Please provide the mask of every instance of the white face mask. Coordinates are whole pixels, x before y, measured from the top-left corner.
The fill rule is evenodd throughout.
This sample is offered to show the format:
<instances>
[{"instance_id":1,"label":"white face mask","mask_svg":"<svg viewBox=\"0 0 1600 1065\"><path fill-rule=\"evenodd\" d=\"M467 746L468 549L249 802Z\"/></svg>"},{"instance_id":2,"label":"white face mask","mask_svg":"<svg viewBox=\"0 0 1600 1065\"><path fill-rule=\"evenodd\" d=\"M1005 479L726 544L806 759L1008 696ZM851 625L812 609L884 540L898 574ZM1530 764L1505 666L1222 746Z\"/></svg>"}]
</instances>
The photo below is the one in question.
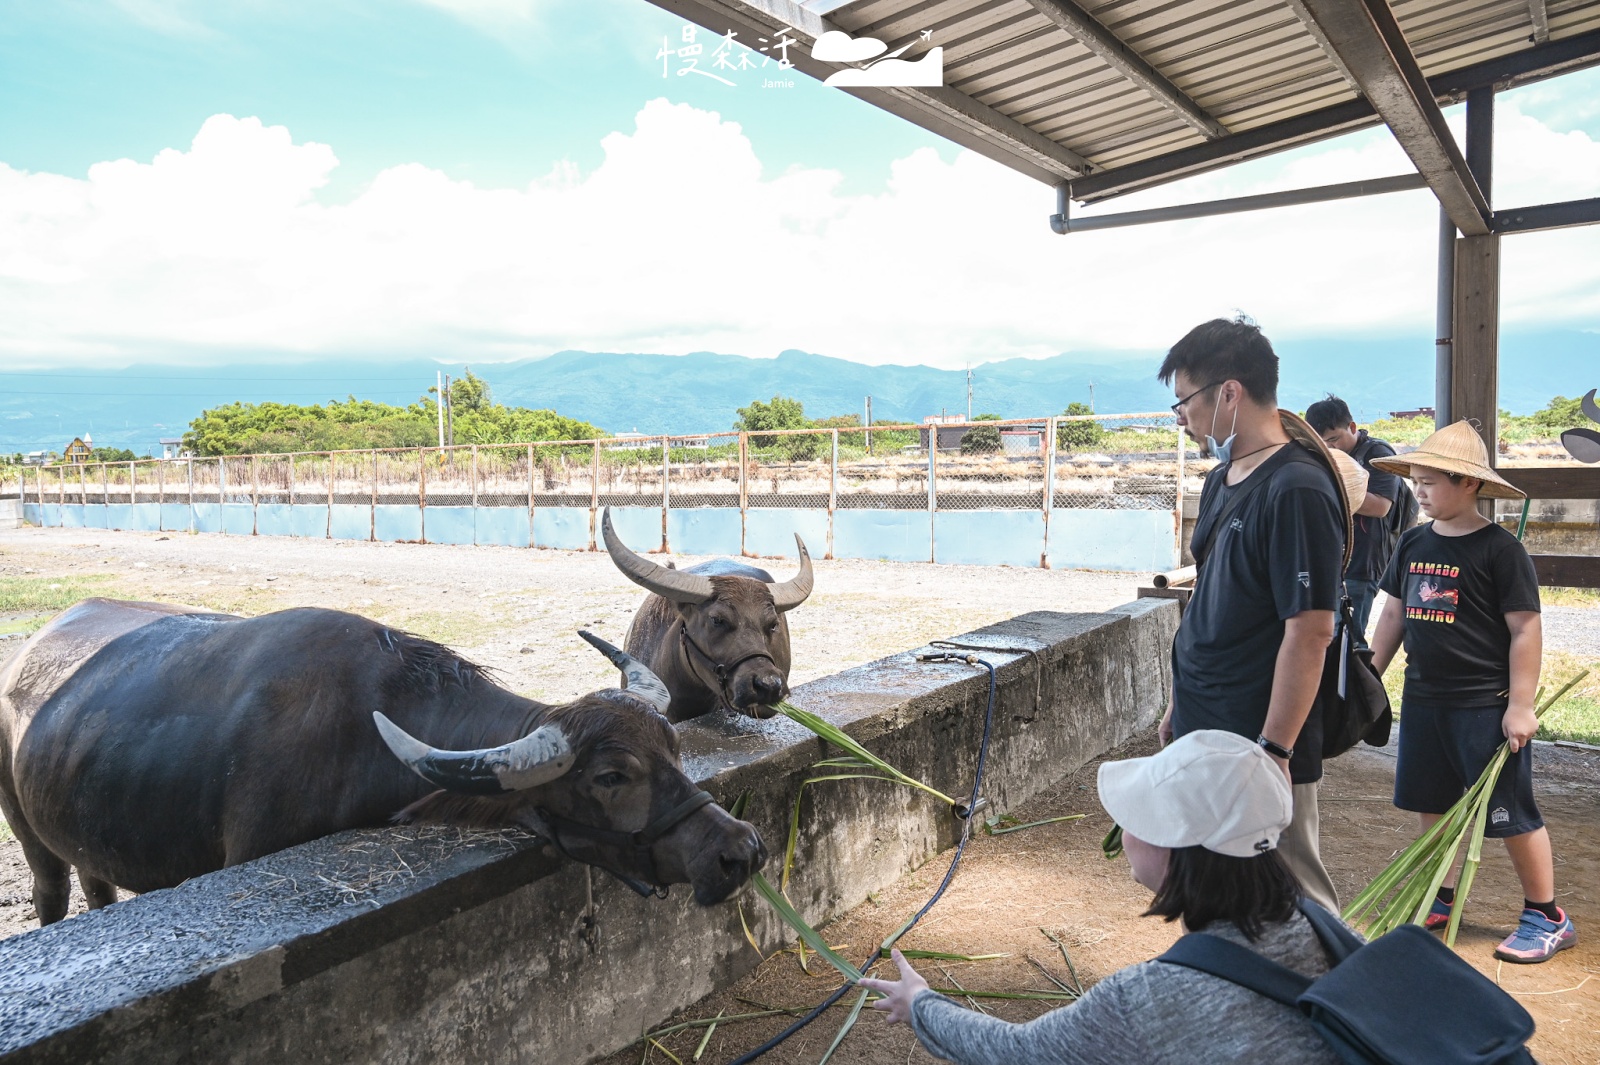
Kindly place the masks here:
<instances>
[{"instance_id":1,"label":"white face mask","mask_svg":"<svg viewBox=\"0 0 1600 1065\"><path fill-rule=\"evenodd\" d=\"M1208 453L1224 464L1230 463L1232 447L1236 438L1236 429L1238 408L1236 404L1233 413L1233 418L1229 434L1226 439L1219 443L1214 437L1216 422L1217 411L1214 407L1213 417L1212 432L1206 435L1205 442Z\"/></svg>"}]
</instances>

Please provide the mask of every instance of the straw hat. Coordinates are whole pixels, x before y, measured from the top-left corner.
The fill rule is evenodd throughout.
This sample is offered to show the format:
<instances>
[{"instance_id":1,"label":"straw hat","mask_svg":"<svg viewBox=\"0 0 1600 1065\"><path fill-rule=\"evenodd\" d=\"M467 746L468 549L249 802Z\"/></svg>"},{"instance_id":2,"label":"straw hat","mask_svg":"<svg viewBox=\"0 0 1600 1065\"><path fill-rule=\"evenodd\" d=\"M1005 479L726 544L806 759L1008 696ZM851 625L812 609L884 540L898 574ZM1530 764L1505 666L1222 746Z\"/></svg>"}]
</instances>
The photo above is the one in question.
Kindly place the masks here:
<instances>
[{"instance_id":1,"label":"straw hat","mask_svg":"<svg viewBox=\"0 0 1600 1065\"><path fill-rule=\"evenodd\" d=\"M1516 499L1526 498L1526 494L1499 476L1490 465L1488 451L1481 437L1468 421L1460 420L1435 431L1415 451L1402 455L1373 459L1371 465L1381 470L1409 477L1414 466L1482 480L1481 497Z\"/></svg>"},{"instance_id":2,"label":"straw hat","mask_svg":"<svg viewBox=\"0 0 1600 1065\"><path fill-rule=\"evenodd\" d=\"M1329 447L1317 432L1302 418L1291 411L1280 408L1278 412L1282 426L1291 439L1301 444L1322 459L1323 464L1335 474L1343 507L1345 538L1344 565L1348 566L1353 554L1354 544L1354 514L1365 499L1368 476L1366 470L1343 453Z\"/></svg>"}]
</instances>

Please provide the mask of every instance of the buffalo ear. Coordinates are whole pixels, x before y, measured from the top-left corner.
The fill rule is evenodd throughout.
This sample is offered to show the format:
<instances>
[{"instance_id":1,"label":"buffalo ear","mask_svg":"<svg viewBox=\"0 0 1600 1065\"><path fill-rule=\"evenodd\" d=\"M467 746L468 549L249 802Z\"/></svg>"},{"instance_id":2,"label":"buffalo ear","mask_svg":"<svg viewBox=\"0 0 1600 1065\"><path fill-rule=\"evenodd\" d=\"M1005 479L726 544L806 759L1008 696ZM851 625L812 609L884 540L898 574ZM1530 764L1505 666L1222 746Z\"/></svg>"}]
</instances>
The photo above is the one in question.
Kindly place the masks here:
<instances>
[{"instance_id":1,"label":"buffalo ear","mask_svg":"<svg viewBox=\"0 0 1600 1065\"><path fill-rule=\"evenodd\" d=\"M523 827L518 819L518 804L508 797L485 797L465 795L442 790L438 790L407 806L390 819L397 824L409 824L422 822L435 823L470 829L485 829Z\"/></svg>"},{"instance_id":2,"label":"buffalo ear","mask_svg":"<svg viewBox=\"0 0 1600 1065\"><path fill-rule=\"evenodd\" d=\"M676 566L675 561L670 560L665 563L665 568L675 570Z\"/></svg>"}]
</instances>

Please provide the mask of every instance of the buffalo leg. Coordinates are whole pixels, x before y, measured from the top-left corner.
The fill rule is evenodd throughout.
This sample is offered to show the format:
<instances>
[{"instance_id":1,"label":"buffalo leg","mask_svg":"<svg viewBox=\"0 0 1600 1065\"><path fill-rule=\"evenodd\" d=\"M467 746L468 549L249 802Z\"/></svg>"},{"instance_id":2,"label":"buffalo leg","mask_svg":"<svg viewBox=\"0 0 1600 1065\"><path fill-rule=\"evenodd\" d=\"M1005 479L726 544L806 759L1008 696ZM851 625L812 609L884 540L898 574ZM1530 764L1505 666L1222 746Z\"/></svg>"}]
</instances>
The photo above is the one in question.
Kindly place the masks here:
<instances>
[{"instance_id":1,"label":"buffalo leg","mask_svg":"<svg viewBox=\"0 0 1600 1065\"><path fill-rule=\"evenodd\" d=\"M102 908L117 901L117 888L109 882L87 875L80 869L78 873L79 882L87 902L88 908L92 910Z\"/></svg>"},{"instance_id":2,"label":"buffalo leg","mask_svg":"<svg viewBox=\"0 0 1600 1065\"><path fill-rule=\"evenodd\" d=\"M33 878L33 898L36 914L42 927L57 922L66 917L70 896L70 866L46 847L23 818L18 815L13 804L5 801L5 795L0 791L0 812L4 813L7 823L21 846Z\"/></svg>"}]
</instances>

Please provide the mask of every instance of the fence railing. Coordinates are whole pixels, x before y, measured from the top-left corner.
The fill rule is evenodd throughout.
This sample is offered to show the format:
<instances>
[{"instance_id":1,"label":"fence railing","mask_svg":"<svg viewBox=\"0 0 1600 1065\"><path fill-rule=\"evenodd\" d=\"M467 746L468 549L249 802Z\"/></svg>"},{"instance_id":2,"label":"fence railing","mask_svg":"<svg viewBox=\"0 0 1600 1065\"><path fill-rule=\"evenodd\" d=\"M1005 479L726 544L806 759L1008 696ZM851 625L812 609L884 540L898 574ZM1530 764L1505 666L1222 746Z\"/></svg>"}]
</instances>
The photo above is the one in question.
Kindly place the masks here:
<instances>
[{"instance_id":1,"label":"fence railing","mask_svg":"<svg viewBox=\"0 0 1600 1065\"><path fill-rule=\"evenodd\" d=\"M705 507L739 513L739 551L754 553L748 534L751 511L802 510L827 514L827 553L833 553L836 514L859 511L928 515L928 558L938 559L938 527L962 524L933 515L1036 513L1042 541L1038 564L1048 564L1051 520L1062 511L1138 511L1171 513L1174 551L1178 550L1183 492L1197 490L1202 471L1186 460L1183 436L1169 411L935 424L715 433L514 444L182 458L10 468L0 473L0 492L32 505L78 507L155 504L163 529L188 510L188 529L263 533L260 516L284 505L294 509L294 534L386 539L378 526L387 508L415 508L418 540L450 509L527 511L528 543L539 546L539 511L589 511L586 534L576 546L595 547L596 514L603 507L660 509L663 549L675 514ZM352 507L369 512L364 536ZM213 519L211 505L226 509L232 517ZM237 510L249 507L249 529Z\"/></svg>"}]
</instances>

